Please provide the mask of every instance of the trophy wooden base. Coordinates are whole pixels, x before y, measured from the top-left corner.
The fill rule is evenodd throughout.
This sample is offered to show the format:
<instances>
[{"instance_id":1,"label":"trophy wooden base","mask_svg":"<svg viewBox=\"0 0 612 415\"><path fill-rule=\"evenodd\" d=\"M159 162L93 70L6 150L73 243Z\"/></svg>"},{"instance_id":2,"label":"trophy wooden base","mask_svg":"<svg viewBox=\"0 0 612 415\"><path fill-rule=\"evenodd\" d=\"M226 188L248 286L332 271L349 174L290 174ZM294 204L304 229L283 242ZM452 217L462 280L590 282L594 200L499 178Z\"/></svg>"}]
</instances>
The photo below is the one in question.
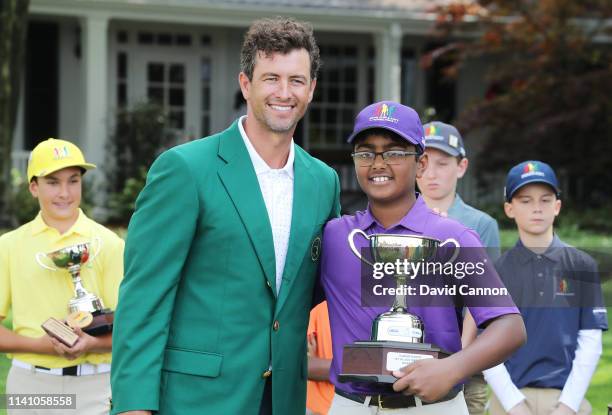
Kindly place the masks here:
<instances>
[{"instance_id":1,"label":"trophy wooden base","mask_svg":"<svg viewBox=\"0 0 612 415\"><path fill-rule=\"evenodd\" d=\"M99 336L108 333L112 332L114 317L114 312L109 309L105 309L92 313L93 317L93 321L86 327L81 329L86 333L92 336Z\"/></svg>"},{"instance_id":2,"label":"trophy wooden base","mask_svg":"<svg viewBox=\"0 0 612 415\"><path fill-rule=\"evenodd\" d=\"M342 372L338 377L339 382L389 383L393 383L398 379L391 375L393 371L398 370L418 360L429 358L445 358L450 354L434 345L427 343L415 343L384 341L358 341L344 346Z\"/></svg>"}]
</instances>

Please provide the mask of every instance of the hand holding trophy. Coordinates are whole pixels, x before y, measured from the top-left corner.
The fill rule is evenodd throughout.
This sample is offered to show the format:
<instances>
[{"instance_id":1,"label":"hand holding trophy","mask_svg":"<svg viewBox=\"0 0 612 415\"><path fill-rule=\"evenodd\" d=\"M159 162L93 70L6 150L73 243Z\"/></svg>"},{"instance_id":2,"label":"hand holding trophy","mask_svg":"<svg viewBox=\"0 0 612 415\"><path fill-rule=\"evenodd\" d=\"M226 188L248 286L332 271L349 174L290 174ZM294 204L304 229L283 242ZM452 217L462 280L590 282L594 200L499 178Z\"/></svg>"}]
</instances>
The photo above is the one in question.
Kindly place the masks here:
<instances>
[{"instance_id":1,"label":"hand holding trophy","mask_svg":"<svg viewBox=\"0 0 612 415\"><path fill-rule=\"evenodd\" d=\"M109 309L105 308L101 299L97 296L87 291L83 286L80 274L81 268L84 264L93 260L100 250L101 240L97 238L99 248L95 254L90 254L90 243L84 243L73 245L48 253L36 253L36 262L43 268L54 271L67 270L71 276L74 287L75 296L69 300L67 309L69 314L66 318L66 323L71 327L79 327L86 333L93 336L105 334L112 331L114 313ZM63 341L65 336L52 329L57 324L48 324L49 320L42 325L46 332ZM50 260L53 265L45 264Z\"/></svg>"}]
</instances>

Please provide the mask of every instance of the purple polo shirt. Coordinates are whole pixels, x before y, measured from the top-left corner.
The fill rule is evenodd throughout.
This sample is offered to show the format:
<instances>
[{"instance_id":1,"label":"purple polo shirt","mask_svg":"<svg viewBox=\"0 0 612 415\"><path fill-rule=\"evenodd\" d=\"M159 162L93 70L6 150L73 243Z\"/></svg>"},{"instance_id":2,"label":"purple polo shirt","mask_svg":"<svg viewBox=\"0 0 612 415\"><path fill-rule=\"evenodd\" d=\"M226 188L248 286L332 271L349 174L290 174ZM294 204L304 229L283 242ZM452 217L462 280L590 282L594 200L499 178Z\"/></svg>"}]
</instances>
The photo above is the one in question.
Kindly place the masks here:
<instances>
[{"instance_id":1,"label":"purple polo shirt","mask_svg":"<svg viewBox=\"0 0 612 415\"><path fill-rule=\"evenodd\" d=\"M399 223L386 229L378 223L369 210L358 212L354 215L346 215L328 222L325 227L323 235L323 247L321 263L321 277L328 304L333 346L333 359L330 372L330 380L338 388L346 392L359 393L379 393L389 389L375 389L369 386L350 383L341 383L336 379L341 372L343 346L358 340L370 340L372 323L378 315L389 310L389 307L363 307L361 299L361 262L351 251L347 241L348 234L355 228L363 230L366 234L385 233L422 235L443 241L449 238L457 240L461 247L481 247L482 245L476 233L454 220L440 216L428 208L422 198L418 197L414 205ZM410 297L407 298L409 311L423 319L425 330L425 341L434 344L451 353L461 350L461 333L462 319L461 308L456 307L410 306ZM480 328L490 320L502 315L520 313L508 296L503 306L485 307L469 307L471 313ZM504 287L494 268L491 260L486 263L487 285L491 286ZM367 240L357 235L355 241L357 248L367 247Z\"/></svg>"}]
</instances>

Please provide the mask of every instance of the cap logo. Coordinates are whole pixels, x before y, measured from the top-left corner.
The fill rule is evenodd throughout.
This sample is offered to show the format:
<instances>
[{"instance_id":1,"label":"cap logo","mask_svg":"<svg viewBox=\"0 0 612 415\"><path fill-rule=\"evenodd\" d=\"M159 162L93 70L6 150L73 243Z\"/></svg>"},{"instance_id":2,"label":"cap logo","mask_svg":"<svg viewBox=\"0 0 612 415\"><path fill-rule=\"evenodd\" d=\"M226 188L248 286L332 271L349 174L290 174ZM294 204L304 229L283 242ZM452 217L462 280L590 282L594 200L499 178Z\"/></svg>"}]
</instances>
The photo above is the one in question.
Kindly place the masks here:
<instances>
[{"instance_id":1,"label":"cap logo","mask_svg":"<svg viewBox=\"0 0 612 415\"><path fill-rule=\"evenodd\" d=\"M547 176L543 172L539 171L539 166L535 163L527 163L523 170L523 174L521 174L521 179L522 179L533 176L538 176L543 177Z\"/></svg>"},{"instance_id":2,"label":"cap logo","mask_svg":"<svg viewBox=\"0 0 612 415\"><path fill-rule=\"evenodd\" d=\"M399 122L399 119L392 117L397 107L393 105L388 105L383 103L375 107L373 115L369 119L369 121L387 121L395 123Z\"/></svg>"},{"instance_id":3,"label":"cap logo","mask_svg":"<svg viewBox=\"0 0 612 415\"><path fill-rule=\"evenodd\" d=\"M449 137L449 145L456 148L458 147L458 137L451 134Z\"/></svg>"},{"instance_id":4,"label":"cap logo","mask_svg":"<svg viewBox=\"0 0 612 415\"><path fill-rule=\"evenodd\" d=\"M430 125L426 128L425 132L425 136L433 136L437 134L437 130L435 126L434 125Z\"/></svg>"},{"instance_id":5,"label":"cap logo","mask_svg":"<svg viewBox=\"0 0 612 415\"><path fill-rule=\"evenodd\" d=\"M64 147L60 148L55 147L53 150L54 154L54 160L60 160L69 157L69 153L68 149L65 145Z\"/></svg>"},{"instance_id":6,"label":"cap logo","mask_svg":"<svg viewBox=\"0 0 612 415\"><path fill-rule=\"evenodd\" d=\"M525 173L533 172L539 170L539 168L537 164L533 163L527 163L524 168L523 171Z\"/></svg>"}]
</instances>

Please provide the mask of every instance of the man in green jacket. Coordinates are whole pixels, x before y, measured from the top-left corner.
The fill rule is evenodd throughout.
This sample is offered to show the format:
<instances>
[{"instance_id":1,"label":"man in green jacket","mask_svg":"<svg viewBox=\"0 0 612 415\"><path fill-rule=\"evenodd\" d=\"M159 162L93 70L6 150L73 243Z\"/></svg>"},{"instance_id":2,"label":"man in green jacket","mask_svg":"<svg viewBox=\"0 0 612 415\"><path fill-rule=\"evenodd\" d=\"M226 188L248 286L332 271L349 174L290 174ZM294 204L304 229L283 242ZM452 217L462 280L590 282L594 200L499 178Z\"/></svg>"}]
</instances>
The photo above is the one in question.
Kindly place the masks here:
<instances>
[{"instance_id":1,"label":"man in green jacket","mask_svg":"<svg viewBox=\"0 0 612 415\"><path fill-rule=\"evenodd\" d=\"M247 102L247 113L223 132L167 150L153 163L129 227L125 259L125 278L121 287L113 337L112 413L149 414L262 414L303 415L305 411L305 388L307 376L306 329L321 245L321 228L327 220L339 214L339 182L335 172L293 143L292 134L312 99L319 65L319 52L310 26L290 19L278 18L255 21L246 35L241 53L240 87Z\"/></svg>"}]
</instances>

